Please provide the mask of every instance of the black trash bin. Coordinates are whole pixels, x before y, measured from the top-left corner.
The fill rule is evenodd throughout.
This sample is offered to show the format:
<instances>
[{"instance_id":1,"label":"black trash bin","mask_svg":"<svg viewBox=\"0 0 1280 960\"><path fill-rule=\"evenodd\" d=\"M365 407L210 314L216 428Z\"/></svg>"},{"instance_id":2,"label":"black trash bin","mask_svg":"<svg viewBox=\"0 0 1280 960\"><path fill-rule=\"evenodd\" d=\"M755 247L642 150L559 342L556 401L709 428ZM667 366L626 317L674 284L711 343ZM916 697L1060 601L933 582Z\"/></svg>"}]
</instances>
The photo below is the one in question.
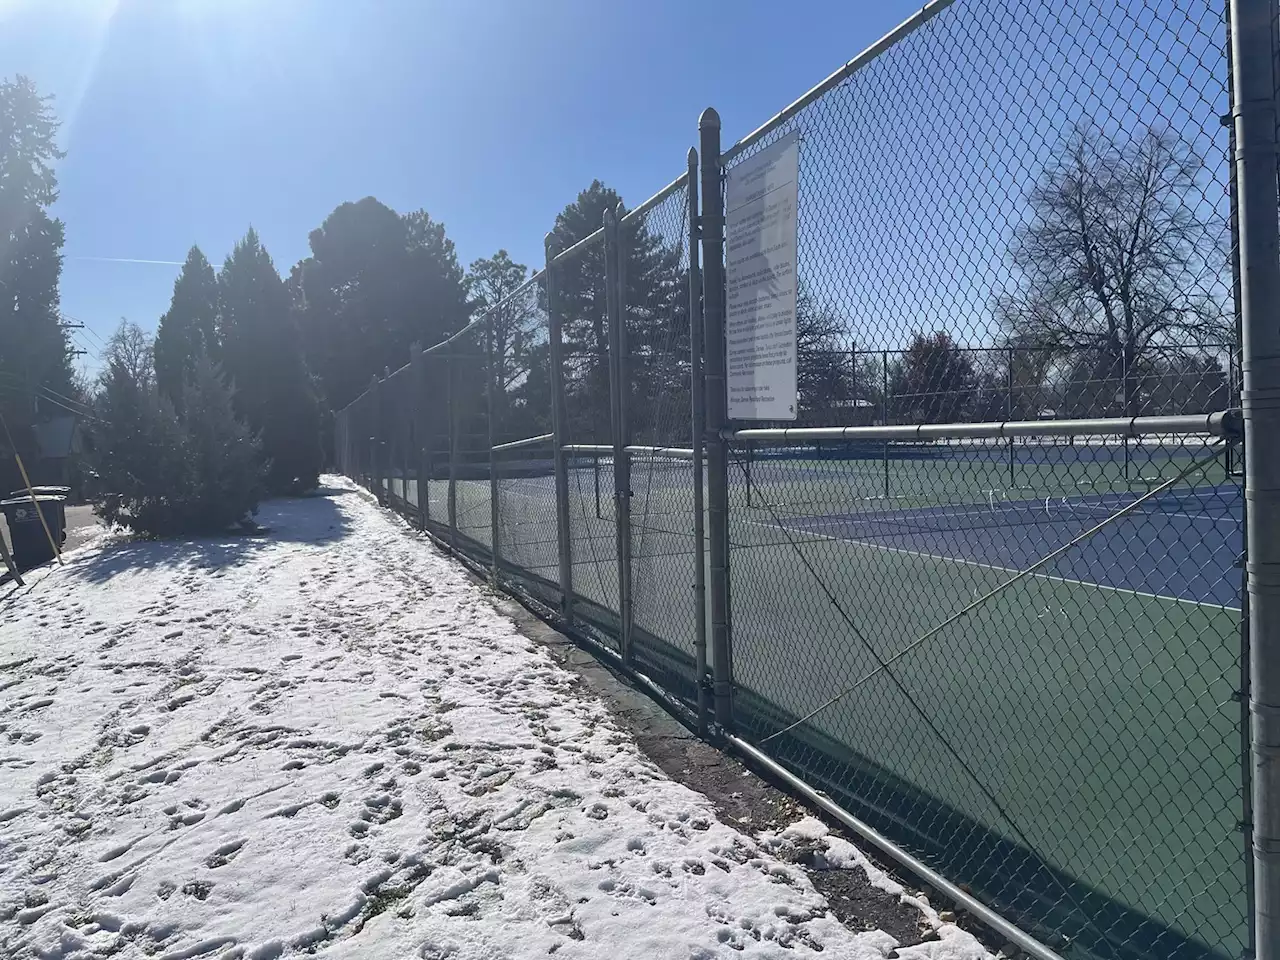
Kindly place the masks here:
<instances>
[{"instance_id":1,"label":"black trash bin","mask_svg":"<svg viewBox=\"0 0 1280 960\"><path fill-rule=\"evenodd\" d=\"M66 539L65 499L70 495L70 486L46 485L30 487L30 492L38 495L54 495L62 497L62 502L57 503L57 511L62 532L59 544L64 546ZM8 495L11 498L20 498L28 496L28 488L11 491Z\"/></svg>"},{"instance_id":2,"label":"black trash bin","mask_svg":"<svg viewBox=\"0 0 1280 960\"><path fill-rule=\"evenodd\" d=\"M57 494L37 494L33 497L25 492L21 495L0 501L0 508L4 513L9 529L14 561L20 570L27 570L55 559L56 553L50 541L50 535L58 545L64 540L64 497ZM49 530L47 535L36 508L37 501Z\"/></svg>"}]
</instances>

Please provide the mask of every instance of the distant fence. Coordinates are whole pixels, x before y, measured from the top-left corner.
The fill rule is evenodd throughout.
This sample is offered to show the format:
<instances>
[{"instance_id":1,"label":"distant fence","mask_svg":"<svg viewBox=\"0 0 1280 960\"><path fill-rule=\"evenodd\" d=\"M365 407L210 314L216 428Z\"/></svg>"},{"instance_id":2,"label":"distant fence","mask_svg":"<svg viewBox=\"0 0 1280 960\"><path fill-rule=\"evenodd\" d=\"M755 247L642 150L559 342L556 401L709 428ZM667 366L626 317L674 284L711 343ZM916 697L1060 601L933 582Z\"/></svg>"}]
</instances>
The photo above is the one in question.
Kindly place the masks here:
<instances>
[{"instance_id":1,"label":"distant fence","mask_svg":"<svg viewBox=\"0 0 1280 960\"><path fill-rule=\"evenodd\" d=\"M1278 386L1275 152L1232 152L1275 104L1259 93L1269 31L1232 34L1220 5L1201 0L1112 4L965 0L934 3L769 122L724 152L710 111L684 174L634 210L604 211L600 228L587 235L548 238L546 265L466 328L410 360L336 415L339 466L504 588L539 607L708 729L815 798L1033 957L1275 958L1280 886L1267 872L1280 844L1271 769L1279 463L1269 449L1242 448L1267 423ZM727 418L723 177L788 134L799 135L796 420L734 423ZM1272 106L1251 121L1231 100L1232 79ZM1270 5L1234 0L1231 16L1257 24Z\"/></svg>"}]
</instances>

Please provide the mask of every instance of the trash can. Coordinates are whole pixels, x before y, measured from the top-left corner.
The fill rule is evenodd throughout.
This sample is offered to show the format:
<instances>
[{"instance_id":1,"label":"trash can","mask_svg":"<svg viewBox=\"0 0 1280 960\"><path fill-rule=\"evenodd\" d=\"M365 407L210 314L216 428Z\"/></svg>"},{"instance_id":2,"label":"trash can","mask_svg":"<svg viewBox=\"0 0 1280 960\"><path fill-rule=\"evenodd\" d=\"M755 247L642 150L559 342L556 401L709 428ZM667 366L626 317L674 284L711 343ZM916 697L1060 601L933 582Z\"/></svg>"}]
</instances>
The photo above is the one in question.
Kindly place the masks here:
<instances>
[{"instance_id":1,"label":"trash can","mask_svg":"<svg viewBox=\"0 0 1280 960\"><path fill-rule=\"evenodd\" d=\"M27 570L55 559L56 553L49 538L53 537L55 542L61 544L64 536L64 496L57 494L37 494L33 497L25 492L21 495L0 501L0 506L8 524L14 561L19 570ZM37 502L49 529L47 535L36 508Z\"/></svg>"},{"instance_id":2,"label":"trash can","mask_svg":"<svg viewBox=\"0 0 1280 960\"><path fill-rule=\"evenodd\" d=\"M59 522L62 532L59 544L64 546L66 539L65 499L69 496L71 487L66 486L44 485L42 486L33 486L29 491L37 495L54 495L62 497L62 502L57 503L57 511L59 515ZM7 495L11 498L21 498L29 496L27 488L12 491Z\"/></svg>"}]
</instances>

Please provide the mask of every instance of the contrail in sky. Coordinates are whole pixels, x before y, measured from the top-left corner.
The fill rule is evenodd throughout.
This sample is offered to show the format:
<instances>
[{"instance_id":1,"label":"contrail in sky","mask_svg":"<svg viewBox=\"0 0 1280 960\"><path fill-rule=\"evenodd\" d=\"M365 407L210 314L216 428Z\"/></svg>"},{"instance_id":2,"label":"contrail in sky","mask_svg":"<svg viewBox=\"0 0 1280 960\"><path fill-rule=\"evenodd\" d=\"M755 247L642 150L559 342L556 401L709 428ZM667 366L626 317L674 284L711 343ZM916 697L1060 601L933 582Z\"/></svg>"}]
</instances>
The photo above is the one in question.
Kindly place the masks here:
<instances>
[{"instance_id":1,"label":"contrail in sky","mask_svg":"<svg viewBox=\"0 0 1280 960\"><path fill-rule=\"evenodd\" d=\"M147 264L166 265L183 265L183 261L173 261L150 259L128 258L89 256L74 256L67 258L73 260L105 262Z\"/></svg>"}]
</instances>

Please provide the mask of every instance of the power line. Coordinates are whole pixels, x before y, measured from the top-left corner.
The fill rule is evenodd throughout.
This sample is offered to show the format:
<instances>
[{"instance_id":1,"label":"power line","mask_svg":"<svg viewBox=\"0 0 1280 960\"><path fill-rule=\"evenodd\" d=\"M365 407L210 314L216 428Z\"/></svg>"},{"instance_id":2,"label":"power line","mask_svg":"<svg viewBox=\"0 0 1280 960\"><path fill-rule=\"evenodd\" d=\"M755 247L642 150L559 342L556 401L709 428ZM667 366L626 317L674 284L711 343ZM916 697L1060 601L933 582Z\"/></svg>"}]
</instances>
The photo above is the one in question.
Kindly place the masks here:
<instances>
[{"instance_id":1,"label":"power line","mask_svg":"<svg viewBox=\"0 0 1280 960\"><path fill-rule=\"evenodd\" d=\"M16 384L0 382L0 390L21 396L27 396L51 403L68 411L92 420L98 419L93 414L91 405L41 384L31 387L21 383ZM0 376L7 376L12 380L19 380L13 375L0 371Z\"/></svg>"},{"instance_id":2,"label":"power line","mask_svg":"<svg viewBox=\"0 0 1280 960\"><path fill-rule=\"evenodd\" d=\"M23 386L10 386L0 383L0 388L6 388L17 391L34 393L40 391L46 392L54 397L67 403L79 405L88 408L88 404L83 401L59 392L43 384L37 384L33 387L28 387L22 379L16 375L0 370L0 376L17 382Z\"/></svg>"},{"instance_id":3,"label":"power line","mask_svg":"<svg viewBox=\"0 0 1280 960\"><path fill-rule=\"evenodd\" d=\"M90 404L84 401L59 392L45 385L38 385L37 390L47 395L52 399L56 399L65 403L82 408L88 411L92 409Z\"/></svg>"},{"instance_id":4,"label":"power line","mask_svg":"<svg viewBox=\"0 0 1280 960\"><path fill-rule=\"evenodd\" d=\"M78 355L90 354L100 358L101 354L101 350L95 347L77 331L72 334L75 340L83 349L79 351ZM75 351L73 351L73 355L77 355Z\"/></svg>"},{"instance_id":5,"label":"power line","mask_svg":"<svg viewBox=\"0 0 1280 960\"><path fill-rule=\"evenodd\" d=\"M75 409L52 398L41 394L37 398L85 419L97 422L100 419L83 410Z\"/></svg>"},{"instance_id":6,"label":"power line","mask_svg":"<svg viewBox=\"0 0 1280 960\"><path fill-rule=\"evenodd\" d=\"M78 324L80 329L93 338L101 347L105 347L106 343L100 335L89 324L70 314L62 313L61 316Z\"/></svg>"}]
</instances>

